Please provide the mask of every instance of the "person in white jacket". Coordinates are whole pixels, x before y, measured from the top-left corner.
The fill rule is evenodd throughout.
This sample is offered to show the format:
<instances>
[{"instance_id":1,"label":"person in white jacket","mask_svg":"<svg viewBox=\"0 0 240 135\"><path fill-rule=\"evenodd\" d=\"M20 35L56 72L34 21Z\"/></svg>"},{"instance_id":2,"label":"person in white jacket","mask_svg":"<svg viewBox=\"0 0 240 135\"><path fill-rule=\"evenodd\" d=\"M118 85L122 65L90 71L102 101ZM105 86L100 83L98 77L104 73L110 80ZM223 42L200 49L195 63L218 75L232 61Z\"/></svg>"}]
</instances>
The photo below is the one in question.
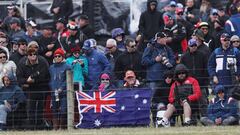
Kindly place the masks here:
<instances>
[{"instance_id":1,"label":"person in white jacket","mask_svg":"<svg viewBox=\"0 0 240 135\"><path fill-rule=\"evenodd\" d=\"M1 78L6 75L11 73L12 74L15 76L16 74L16 68L17 68L15 63L13 61L9 61L9 52L7 48L2 46L0 46L0 77ZM2 81L0 78L0 87L1 89L4 86Z\"/></svg>"}]
</instances>

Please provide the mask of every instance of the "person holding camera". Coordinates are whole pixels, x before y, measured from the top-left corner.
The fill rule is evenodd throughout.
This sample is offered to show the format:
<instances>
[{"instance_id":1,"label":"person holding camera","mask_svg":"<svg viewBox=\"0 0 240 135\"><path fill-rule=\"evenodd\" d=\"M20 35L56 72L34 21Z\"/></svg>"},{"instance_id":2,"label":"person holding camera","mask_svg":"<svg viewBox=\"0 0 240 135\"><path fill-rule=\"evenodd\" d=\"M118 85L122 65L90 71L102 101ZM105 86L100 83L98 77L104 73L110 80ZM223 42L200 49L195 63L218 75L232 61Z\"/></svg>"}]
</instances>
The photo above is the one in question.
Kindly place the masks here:
<instances>
[{"instance_id":1,"label":"person holding camera","mask_svg":"<svg viewBox=\"0 0 240 135\"><path fill-rule=\"evenodd\" d=\"M230 40L230 35L227 33L223 33L220 38L221 43L221 47L215 49L212 53L209 59L208 64L208 71L209 75L212 79L213 84L215 85L219 84L224 86L225 87L225 91L224 91L227 96L229 96L231 95L231 91L229 90L233 85L233 81L232 77L235 77L237 81L239 80L240 70L240 51L236 48L232 47ZM232 75L230 70L233 66L234 72L234 74Z\"/></svg>"},{"instance_id":2,"label":"person holding camera","mask_svg":"<svg viewBox=\"0 0 240 135\"><path fill-rule=\"evenodd\" d=\"M192 119L191 118L192 113L194 108L197 107L199 99L200 99L202 94L197 80L194 78L188 75L188 70L186 66L182 64L178 64L175 69L174 74L176 80L175 81L171 86L168 101L169 99L169 104L167 105L167 109L163 116L162 120L157 123L159 125L165 127L169 127L170 125L169 119L171 118L174 113L178 114L183 113L184 115L184 120L183 125L185 126L189 126L193 124L194 124Z\"/></svg>"},{"instance_id":3,"label":"person holding camera","mask_svg":"<svg viewBox=\"0 0 240 135\"><path fill-rule=\"evenodd\" d=\"M147 76L146 78L149 86L154 94L158 87L159 88L161 83L164 79L164 72L172 68L175 64L175 60L174 55L172 49L167 46L166 47L167 36L166 34L162 32L158 32L157 34L156 32L155 38L153 42L148 44L148 46L144 51L142 58L142 63L147 69Z\"/></svg>"},{"instance_id":4,"label":"person holding camera","mask_svg":"<svg viewBox=\"0 0 240 135\"><path fill-rule=\"evenodd\" d=\"M27 56L22 58L19 63L17 70L17 77L19 85L22 87L27 97L27 114L29 124L28 122L28 128L33 130L36 129L43 129L43 115L45 99L46 94L49 89L48 85L50 77L49 70L48 71L49 66L47 60L43 57L38 55L37 50L37 49L33 47L29 47L27 50Z\"/></svg>"}]
</instances>

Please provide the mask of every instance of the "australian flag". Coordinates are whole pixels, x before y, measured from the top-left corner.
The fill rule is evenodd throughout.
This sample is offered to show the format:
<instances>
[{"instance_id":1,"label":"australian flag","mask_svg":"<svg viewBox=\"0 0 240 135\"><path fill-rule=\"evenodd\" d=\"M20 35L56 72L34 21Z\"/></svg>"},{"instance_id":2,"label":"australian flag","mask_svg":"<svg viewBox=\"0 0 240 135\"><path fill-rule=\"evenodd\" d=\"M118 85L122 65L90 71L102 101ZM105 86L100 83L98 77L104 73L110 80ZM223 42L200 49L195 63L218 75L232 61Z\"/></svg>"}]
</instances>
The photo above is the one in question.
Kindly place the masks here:
<instances>
[{"instance_id":1,"label":"australian flag","mask_svg":"<svg viewBox=\"0 0 240 135\"><path fill-rule=\"evenodd\" d=\"M76 96L78 101L78 106L80 117L79 124L76 125L77 128L99 128L104 127L127 126L148 126L150 123L150 116L151 94L151 89L127 89L121 90L114 91L116 90L103 92L98 91L76 92Z\"/></svg>"}]
</instances>

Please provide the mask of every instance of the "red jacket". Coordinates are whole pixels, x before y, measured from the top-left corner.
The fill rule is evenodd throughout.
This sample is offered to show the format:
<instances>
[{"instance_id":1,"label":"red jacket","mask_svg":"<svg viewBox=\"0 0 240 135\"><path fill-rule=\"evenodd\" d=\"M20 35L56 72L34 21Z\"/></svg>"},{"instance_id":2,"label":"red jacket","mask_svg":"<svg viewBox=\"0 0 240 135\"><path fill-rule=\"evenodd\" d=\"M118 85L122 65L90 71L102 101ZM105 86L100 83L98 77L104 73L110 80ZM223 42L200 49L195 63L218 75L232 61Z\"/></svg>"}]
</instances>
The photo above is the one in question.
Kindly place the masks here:
<instances>
[{"instance_id":1,"label":"red jacket","mask_svg":"<svg viewBox=\"0 0 240 135\"><path fill-rule=\"evenodd\" d=\"M171 86L168 100L169 100L170 103L174 103L175 98L174 89L177 87L175 86L176 84L178 88L178 92L180 95L181 91L185 90L184 94L185 93L190 93L192 94L187 94L187 97L188 101L192 102L197 101L199 100L202 95L198 81L192 77L187 77L187 78L181 85L179 82L175 81Z\"/></svg>"}]
</instances>

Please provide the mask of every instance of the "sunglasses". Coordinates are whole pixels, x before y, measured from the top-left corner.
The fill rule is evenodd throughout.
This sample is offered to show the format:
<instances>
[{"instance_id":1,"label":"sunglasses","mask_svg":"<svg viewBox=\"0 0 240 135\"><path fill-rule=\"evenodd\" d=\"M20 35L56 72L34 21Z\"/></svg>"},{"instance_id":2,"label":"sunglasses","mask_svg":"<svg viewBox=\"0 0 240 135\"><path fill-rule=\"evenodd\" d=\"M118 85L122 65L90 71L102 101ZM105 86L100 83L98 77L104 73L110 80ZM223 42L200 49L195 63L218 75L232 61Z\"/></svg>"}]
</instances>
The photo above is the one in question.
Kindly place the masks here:
<instances>
[{"instance_id":1,"label":"sunglasses","mask_svg":"<svg viewBox=\"0 0 240 135\"><path fill-rule=\"evenodd\" d=\"M6 56L1 56L0 59L6 58Z\"/></svg>"},{"instance_id":2,"label":"sunglasses","mask_svg":"<svg viewBox=\"0 0 240 135\"><path fill-rule=\"evenodd\" d=\"M17 43L20 45L26 45L26 43Z\"/></svg>"},{"instance_id":3,"label":"sunglasses","mask_svg":"<svg viewBox=\"0 0 240 135\"><path fill-rule=\"evenodd\" d=\"M55 55L54 58L61 58L63 56L59 55Z\"/></svg>"},{"instance_id":4,"label":"sunglasses","mask_svg":"<svg viewBox=\"0 0 240 135\"><path fill-rule=\"evenodd\" d=\"M222 40L226 42L229 41L231 40L227 38L226 38Z\"/></svg>"},{"instance_id":5,"label":"sunglasses","mask_svg":"<svg viewBox=\"0 0 240 135\"><path fill-rule=\"evenodd\" d=\"M109 81L109 79L100 79L103 81Z\"/></svg>"},{"instance_id":6,"label":"sunglasses","mask_svg":"<svg viewBox=\"0 0 240 135\"><path fill-rule=\"evenodd\" d=\"M6 41L0 41L0 44L2 44L6 43Z\"/></svg>"},{"instance_id":7,"label":"sunglasses","mask_svg":"<svg viewBox=\"0 0 240 135\"><path fill-rule=\"evenodd\" d=\"M111 49L115 46L110 46L112 47L106 47L107 49Z\"/></svg>"},{"instance_id":8,"label":"sunglasses","mask_svg":"<svg viewBox=\"0 0 240 135\"><path fill-rule=\"evenodd\" d=\"M133 46L129 46L127 47L134 48L136 47L136 45L131 45Z\"/></svg>"},{"instance_id":9,"label":"sunglasses","mask_svg":"<svg viewBox=\"0 0 240 135\"><path fill-rule=\"evenodd\" d=\"M74 52L72 53L74 54L80 54L80 52L78 51Z\"/></svg>"},{"instance_id":10,"label":"sunglasses","mask_svg":"<svg viewBox=\"0 0 240 135\"><path fill-rule=\"evenodd\" d=\"M201 30L208 30L208 28L201 28Z\"/></svg>"},{"instance_id":11,"label":"sunglasses","mask_svg":"<svg viewBox=\"0 0 240 135\"><path fill-rule=\"evenodd\" d=\"M27 56L36 56L38 54L30 54Z\"/></svg>"},{"instance_id":12,"label":"sunglasses","mask_svg":"<svg viewBox=\"0 0 240 135\"><path fill-rule=\"evenodd\" d=\"M197 44L192 44L194 45L189 45L189 47L197 47Z\"/></svg>"},{"instance_id":13,"label":"sunglasses","mask_svg":"<svg viewBox=\"0 0 240 135\"><path fill-rule=\"evenodd\" d=\"M230 41L233 43L239 43L240 41Z\"/></svg>"},{"instance_id":14,"label":"sunglasses","mask_svg":"<svg viewBox=\"0 0 240 135\"><path fill-rule=\"evenodd\" d=\"M180 72L176 75L185 74L185 72L184 72Z\"/></svg>"},{"instance_id":15,"label":"sunglasses","mask_svg":"<svg viewBox=\"0 0 240 135\"><path fill-rule=\"evenodd\" d=\"M176 14L180 16L183 15L183 12L179 12L179 13Z\"/></svg>"}]
</instances>

